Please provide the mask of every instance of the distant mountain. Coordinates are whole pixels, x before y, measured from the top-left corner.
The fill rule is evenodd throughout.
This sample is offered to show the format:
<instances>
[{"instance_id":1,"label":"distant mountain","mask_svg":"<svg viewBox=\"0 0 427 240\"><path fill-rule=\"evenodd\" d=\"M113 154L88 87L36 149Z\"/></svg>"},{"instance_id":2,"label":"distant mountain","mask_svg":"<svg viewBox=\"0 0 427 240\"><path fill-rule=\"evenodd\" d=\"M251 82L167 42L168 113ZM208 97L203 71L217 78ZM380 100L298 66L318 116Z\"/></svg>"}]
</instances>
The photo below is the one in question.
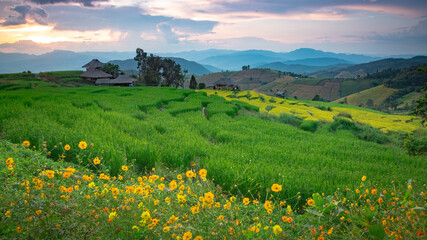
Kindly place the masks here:
<instances>
[{"instance_id":1,"label":"distant mountain","mask_svg":"<svg viewBox=\"0 0 427 240\"><path fill-rule=\"evenodd\" d=\"M178 64L180 64L182 69L187 69L189 74L202 75L211 73L211 71L210 71L203 66L193 61L189 61L185 59L172 57L167 57L173 60ZM119 65L120 69L125 71L126 72L130 72L127 70L136 71L137 71L137 63L135 60L131 59L126 59L128 60L117 60L109 61L109 62L114 64Z\"/></svg>"},{"instance_id":2,"label":"distant mountain","mask_svg":"<svg viewBox=\"0 0 427 240\"><path fill-rule=\"evenodd\" d=\"M186 51L174 53L158 53L154 55L156 55L164 57L172 57L183 58L192 61L199 61L206 58L220 55L224 55L233 53L237 52L235 50L231 50L213 49L207 49L209 50L204 50L198 51L194 50L190 51Z\"/></svg>"},{"instance_id":3,"label":"distant mountain","mask_svg":"<svg viewBox=\"0 0 427 240\"><path fill-rule=\"evenodd\" d=\"M253 50L241 51L220 55L208 57L199 61L201 64L209 64L223 70L239 70L245 65L258 66L275 62L282 62L285 64L299 64L311 66L323 66L339 64L347 64L356 63L354 64L364 63L380 59L381 58L362 55L325 52L318 50L307 48L302 48L286 53L280 53L262 50Z\"/></svg>"},{"instance_id":4,"label":"distant mountain","mask_svg":"<svg viewBox=\"0 0 427 240\"><path fill-rule=\"evenodd\" d=\"M209 71L214 72L220 72L221 70L220 69L215 67L211 65L202 64L202 66L209 70Z\"/></svg>"},{"instance_id":5,"label":"distant mountain","mask_svg":"<svg viewBox=\"0 0 427 240\"><path fill-rule=\"evenodd\" d=\"M295 50L288 53L284 53L283 55L285 59L292 60L304 59L313 58L335 58L344 60L353 63L364 63L381 59L382 58L363 55L355 54L346 54L340 53L326 52L309 48L301 48L296 50Z\"/></svg>"},{"instance_id":6,"label":"distant mountain","mask_svg":"<svg viewBox=\"0 0 427 240\"><path fill-rule=\"evenodd\" d=\"M358 76L361 76L385 70L386 69L398 69L417 65L427 63L427 56L419 56L408 59L400 58L389 58L371 62L362 64L354 65L342 69L334 70L330 70L317 72L311 75L312 77L323 78L350 78Z\"/></svg>"},{"instance_id":7,"label":"distant mountain","mask_svg":"<svg viewBox=\"0 0 427 240\"><path fill-rule=\"evenodd\" d=\"M299 64L287 64L280 62L272 62L274 63L270 63L257 66L259 68L264 68L276 70L284 72L290 72L302 74L309 74L320 71L326 70L330 70L339 69L349 66L349 64L340 64L324 66L311 66Z\"/></svg>"},{"instance_id":8,"label":"distant mountain","mask_svg":"<svg viewBox=\"0 0 427 240\"><path fill-rule=\"evenodd\" d=\"M40 55L32 55L24 54L16 55L4 53L0 53L0 73L9 73L20 72L29 70L33 72L51 71L66 70L82 70L81 65L82 66L94 58L98 57L87 53L77 53L69 51L54 51L52 52ZM98 59L104 61L107 59Z\"/></svg>"},{"instance_id":9,"label":"distant mountain","mask_svg":"<svg viewBox=\"0 0 427 240\"><path fill-rule=\"evenodd\" d=\"M82 70L82 66L93 59L98 59L103 62L107 62L113 59L121 59L112 61L114 63L119 65L122 70L133 70L126 73L136 74L137 64L133 59L134 54L130 52L80 52L78 53L70 51L61 51L57 50L41 55L34 55L15 53L0 53L0 73L12 73L26 71L31 71L35 73L39 72L69 70ZM181 58L170 57L175 61L184 69L188 69L189 73L199 75L207 74L212 72L205 67L195 62L186 60Z\"/></svg>"},{"instance_id":10,"label":"distant mountain","mask_svg":"<svg viewBox=\"0 0 427 240\"><path fill-rule=\"evenodd\" d=\"M282 63L289 64L298 64L310 66L327 66L340 64L344 64L349 65L354 63L347 61L343 59L335 58L330 58L324 57L322 58L312 58L293 60L289 60Z\"/></svg>"},{"instance_id":11,"label":"distant mountain","mask_svg":"<svg viewBox=\"0 0 427 240\"><path fill-rule=\"evenodd\" d=\"M260 65L264 63L272 62L281 61L280 54L272 52L259 50L252 50L248 51L244 51L236 52L231 54L215 56L206 58L199 62L203 64L208 64L223 70L241 70L243 65Z\"/></svg>"}]
</instances>

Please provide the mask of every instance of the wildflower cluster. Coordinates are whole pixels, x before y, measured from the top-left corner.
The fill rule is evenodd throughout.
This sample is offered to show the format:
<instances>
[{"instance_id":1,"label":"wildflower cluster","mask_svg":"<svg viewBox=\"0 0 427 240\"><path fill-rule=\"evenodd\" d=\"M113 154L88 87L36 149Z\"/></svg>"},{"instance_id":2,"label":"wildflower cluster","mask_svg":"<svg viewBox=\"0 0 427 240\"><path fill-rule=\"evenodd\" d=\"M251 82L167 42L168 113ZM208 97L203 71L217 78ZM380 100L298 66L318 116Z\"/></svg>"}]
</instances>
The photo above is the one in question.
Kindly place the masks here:
<instances>
[{"instance_id":1,"label":"wildflower cluster","mask_svg":"<svg viewBox=\"0 0 427 240\"><path fill-rule=\"evenodd\" d=\"M424 236L427 222L425 214L426 202L425 186L419 186L415 181L410 181L405 189L400 189L396 186L378 186L370 182L368 177L363 177L361 183L353 189L338 190L332 195L314 194L304 202L302 210L287 204L287 200L279 197L284 187L277 183L269 187L266 200L262 201L251 196L236 195L227 195L207 179L209 173L204 169L194 164L191 170L181 173L160 166L144 174L135 173L131 164L123 165L117 176L99 170L104 169L102 161L96 164L94 158L88 159L99 167L97 172L91 171L83 167L62 162L54 162L20 146L14 146L0 142L0 157L5 160L0 172L5 180L1 187L0 212L4 217L0 218L2 232L11 238L64 238L139 239L143 238L184 239L240 239L244 238L267 239L329 239L368 238L414 239ZM11 172L7 167L15 163L15 173Z\"/></svg>"}]
</instances>

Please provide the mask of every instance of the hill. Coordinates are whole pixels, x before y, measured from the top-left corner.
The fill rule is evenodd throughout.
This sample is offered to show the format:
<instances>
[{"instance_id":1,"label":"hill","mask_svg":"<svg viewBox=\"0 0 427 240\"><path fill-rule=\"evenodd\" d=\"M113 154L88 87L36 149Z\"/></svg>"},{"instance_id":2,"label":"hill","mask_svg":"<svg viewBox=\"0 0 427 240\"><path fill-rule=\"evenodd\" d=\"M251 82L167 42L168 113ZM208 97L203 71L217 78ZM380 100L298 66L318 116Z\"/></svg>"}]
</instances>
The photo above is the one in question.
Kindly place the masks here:
<instances>
[{"instance_id":1,"label":"hill","mask_svg":"<svg viewBox=\"0 0 427 240\"><path fill-rule=\"evenodd\" d=\"M363 76L367 74L371 74L388 69L396 69L408 67L425 63L427 63L427 56L418 56L409 59L397 58L392 58L384 59L367 63L360 64L347 67L342 69L325 71L318 72L311 75L312 77L323 78L351 78L359 76Z\"/></svg>"}]
</instances>

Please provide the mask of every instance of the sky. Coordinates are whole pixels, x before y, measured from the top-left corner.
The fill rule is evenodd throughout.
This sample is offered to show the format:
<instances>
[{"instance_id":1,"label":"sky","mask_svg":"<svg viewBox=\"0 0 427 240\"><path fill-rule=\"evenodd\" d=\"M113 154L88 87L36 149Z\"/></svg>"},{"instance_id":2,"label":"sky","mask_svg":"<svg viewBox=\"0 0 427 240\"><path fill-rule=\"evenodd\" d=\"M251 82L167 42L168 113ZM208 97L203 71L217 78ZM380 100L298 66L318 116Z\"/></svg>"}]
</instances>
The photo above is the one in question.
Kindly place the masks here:
<instances>
[{"instance_id":1,"label":"sky","mask_svg":"<svg viewBox=\"0 0 427 240\"><path fill-rule=\"evenodd\" d=\"M427 54L427 0L5 0L4 0L0 0L0 52L15 52L40 54L56 50L67 50L79 52L90 51L134 51L138 47L147 52L161 53L211 49L230 49L237 50L260 49L281 52L287 52L303 47L335 52L367 54L372 55Z\"/></svg>"}]
</instances>

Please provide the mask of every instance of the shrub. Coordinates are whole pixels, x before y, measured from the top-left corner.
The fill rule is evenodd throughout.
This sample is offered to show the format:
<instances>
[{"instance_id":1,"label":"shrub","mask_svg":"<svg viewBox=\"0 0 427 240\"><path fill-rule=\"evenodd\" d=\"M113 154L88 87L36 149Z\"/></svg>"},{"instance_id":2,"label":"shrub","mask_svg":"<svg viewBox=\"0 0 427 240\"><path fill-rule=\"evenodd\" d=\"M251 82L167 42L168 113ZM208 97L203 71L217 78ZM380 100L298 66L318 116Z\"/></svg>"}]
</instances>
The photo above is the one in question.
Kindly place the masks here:
<instances>
[{"instance_id":1,"label":"shrub","mask_svg":"<svg viewBox=\"0 0 427 240\"><path fill-rule=\"evenodd\" d=\"M411 135L407 137L404 142L404 147L407 151L409 155L415 156L417 155L421 155L427 152L427 139L423 138L420 139L416 138L415 138Z\"/></svg>"},{"instance_id":2,"label":"shrub","mask_svg":"<svg viewBox=\"0 0 427 240\"><path fill-rule=\"evenodd\" d=\"M352 117L350 113L344 112L340 112L338 115L338 117L343 117L352 119Z\"/></svg>"},{"instance_id":3,"label":"shrub","mask_svg":"<svg viewBox=\"0 0 427 240\"><path fill-rule=\"evenodd\" d=\"M305 120L300 124L300 128L305 131L315 132L318 126L318 121L309 120Z\"/></svg>"}]
</instances>

